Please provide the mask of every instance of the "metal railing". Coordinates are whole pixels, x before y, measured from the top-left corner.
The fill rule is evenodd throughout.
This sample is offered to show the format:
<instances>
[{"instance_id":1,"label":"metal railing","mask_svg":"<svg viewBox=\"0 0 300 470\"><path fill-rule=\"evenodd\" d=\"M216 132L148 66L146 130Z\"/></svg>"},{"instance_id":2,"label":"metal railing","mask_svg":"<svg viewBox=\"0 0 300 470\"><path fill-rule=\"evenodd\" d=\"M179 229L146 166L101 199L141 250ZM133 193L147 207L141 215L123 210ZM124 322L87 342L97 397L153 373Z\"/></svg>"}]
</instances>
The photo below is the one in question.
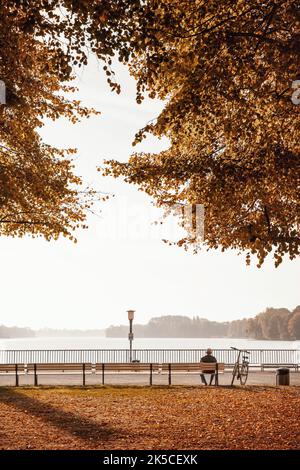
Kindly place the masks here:
<instances>
[{"instance_id":1,"label":"metal railing","mask_svg":"<svg viewBox=\"0 0 300 470\"><path fill-rule=\"evenodd\" d=\"M53 350L0 350L0 364L10 364L69 363L126 363L130 362L130 350L124 349L83 349L79 350L71 349ZM145 363L195 363L200 362L201 357L205 355L205 349L134 349L132 352L132 359ZM288 364L300 364L300 351L287 349L249 349L250 355L250 364L254 366L265 364L283 365ZM234 364L237 352L230 349L215 349L213 353L219 362L223 362L227 365Z\"/></svg>"}]
</instances>

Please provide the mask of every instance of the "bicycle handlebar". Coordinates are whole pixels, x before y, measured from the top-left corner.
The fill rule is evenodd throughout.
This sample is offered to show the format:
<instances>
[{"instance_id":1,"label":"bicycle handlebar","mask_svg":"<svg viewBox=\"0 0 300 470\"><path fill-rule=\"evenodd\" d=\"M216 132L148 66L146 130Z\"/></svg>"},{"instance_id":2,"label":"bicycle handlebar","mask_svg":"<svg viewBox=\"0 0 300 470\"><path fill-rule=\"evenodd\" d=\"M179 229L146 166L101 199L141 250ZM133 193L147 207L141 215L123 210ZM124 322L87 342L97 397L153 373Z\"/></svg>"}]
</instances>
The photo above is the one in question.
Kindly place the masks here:
<instances>
[{"instance_id":1,"label":"bicycle handlebar","mask_svg":"<svg viewBox=\"0 0 300 470\"><path fill-rule=\"evenodd\" d=\"M242 349L234 348L236 347L230 347L230 349L238 351L244 352L248 354L250 354L250 352L246 350Z\"/></svg>"}]
</instances>

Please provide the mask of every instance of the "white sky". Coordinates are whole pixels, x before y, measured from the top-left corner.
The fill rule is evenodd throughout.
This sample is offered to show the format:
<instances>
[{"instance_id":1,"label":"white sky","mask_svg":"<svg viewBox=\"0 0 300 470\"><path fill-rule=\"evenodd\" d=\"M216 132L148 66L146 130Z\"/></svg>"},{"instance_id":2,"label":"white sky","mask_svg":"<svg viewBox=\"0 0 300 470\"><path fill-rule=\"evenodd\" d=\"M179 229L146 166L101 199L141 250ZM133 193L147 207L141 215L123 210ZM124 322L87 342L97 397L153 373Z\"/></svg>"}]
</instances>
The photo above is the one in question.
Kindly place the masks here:
<instances>
[{"instance_id":1,"label":"white sky","mask_svg":"<svg viewBox=\"0 0 300 470\"><path fill-rule=\"evenodd\" d=\"M232 251L227 253L203 251L197 255L164 244L151 223L156 214L150 199L136 188L118 180L103 178L95 169L104 159L113 158L126 161L133 150L131 145L135 132L157 116L163 104L149 99L141 105L135 104L135 85L125 69L118 66L118 78L122 85L122 94L118 96L110 91L103 74L94 60L78 75L77 84L80 88L79 96L86 105L92 106L101 111L103 115L85 120L74 126L63 120L53 123L48 121L41 133L47 142L59 147L78 147L77 172L84 177L85 182L93 184L98 190L115 194L115 198L101 205L102 212L101 217L89 217L89 230L77 233L78 243L75 245L64 239L54 242L47 242L41 239L20 239L0 238L1 269L0 273L1 299L0 324L24 326L70 328L101 328L127 322L127 309L132 308L136 310L136 322L145 323L153 316L172 314L197 315L219 321L231 320L255 315L269 306L293 308L300 303L300 259L290 262L287 258L280 267L275 270L272 259L267 260L261 269L256 268L255 260L249 268L245 264L245 257ZM168 143L150 138L137 149L154 152L167 147ZM169 234L175 228L169 224Z\"/></svg>"}]
</instances>

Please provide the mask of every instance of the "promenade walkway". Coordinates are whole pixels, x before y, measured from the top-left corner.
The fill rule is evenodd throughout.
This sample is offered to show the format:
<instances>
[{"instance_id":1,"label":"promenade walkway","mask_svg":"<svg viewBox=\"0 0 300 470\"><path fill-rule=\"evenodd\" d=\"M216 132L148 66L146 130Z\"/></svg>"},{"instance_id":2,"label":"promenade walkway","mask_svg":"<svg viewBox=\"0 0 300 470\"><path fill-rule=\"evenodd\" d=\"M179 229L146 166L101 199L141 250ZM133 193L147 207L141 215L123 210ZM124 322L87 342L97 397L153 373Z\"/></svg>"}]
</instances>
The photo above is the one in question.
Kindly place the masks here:
<instances>
[{"instance_id":1,"label":"promenade walkway","mask_svg":"<svg viewBox=\"0 0 300 470\"><path fill-rule=\"evenodd\" d=\"M106 385L136 385L145 386L149 385L149 375L136 373L126 374L115 374L106 375L105 380ZM81 385L82 381L81 374L62 374L42 375L39 375L39 385ZM269 386L275 385L275 370L262 372L255 370L250 370L247 385L265 385ZM190 386L200 385L200 378L198 374L190 373L172 374L172 385L192 385ZM168 376L165 374L153 374L153 385L168 385ZM0 374L0 386L14 385L15 379L13 375L9 375ZM101 375L88 375L86 378L86 386L93 385L101 385ZM230 385L232 375L230 371L219 375L219 385ZM291 385L300 386L300 372L290 371L290 379ZM19 385L33 385L33 376L19 375Z\"/></svg>"}]
</instances>

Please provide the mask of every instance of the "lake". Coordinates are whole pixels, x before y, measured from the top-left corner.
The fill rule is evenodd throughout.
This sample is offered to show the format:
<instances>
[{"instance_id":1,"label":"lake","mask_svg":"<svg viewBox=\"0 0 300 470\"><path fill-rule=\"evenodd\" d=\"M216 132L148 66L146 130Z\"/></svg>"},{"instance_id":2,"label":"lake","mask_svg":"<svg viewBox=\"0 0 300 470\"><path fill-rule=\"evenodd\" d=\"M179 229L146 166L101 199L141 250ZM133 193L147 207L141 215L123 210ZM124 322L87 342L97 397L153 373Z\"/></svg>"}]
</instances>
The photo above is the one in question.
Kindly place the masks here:
<instances>
[{"instance_id":1,"label":"lake","mask_svg":"<svg viewBox=\"0 0 300 470\"><path fill-rule=\"evenodd\" d=\"M254 349L300 349L300 341L276 341L258 340L234 338L136 338L133 342L133 349L203 349L210 347L213 349L228 349L232 346L237 348ZM129 349L129 343L126 338L88 337L38 337L34 338L0 339L0 350L26 349L123 349Z\"/></svg>"}]
</instances>

